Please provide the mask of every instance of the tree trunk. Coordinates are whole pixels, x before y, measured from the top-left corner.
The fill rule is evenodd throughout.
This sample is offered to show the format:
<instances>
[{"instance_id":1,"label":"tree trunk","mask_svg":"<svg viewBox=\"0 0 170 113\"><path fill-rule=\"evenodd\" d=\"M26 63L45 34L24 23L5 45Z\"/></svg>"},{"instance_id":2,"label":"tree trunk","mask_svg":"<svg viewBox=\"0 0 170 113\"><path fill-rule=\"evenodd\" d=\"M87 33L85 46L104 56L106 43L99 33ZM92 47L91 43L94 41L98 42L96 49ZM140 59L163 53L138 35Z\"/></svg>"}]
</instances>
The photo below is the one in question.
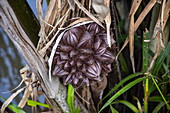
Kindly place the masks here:
<instances>
[{"instance_id":1,"label":"tree trunk","mask_svg":"<svg viewBox=\"0 0 170 113\"><path fill-rule=\"evenodd\" d=\"M20 0L22 1L14 0L7 0L9 3L11 7L16 15L17 19L20 23L20 24L26 33L29 37L33 44L35 45L37 44L39 39L38 35L40 28L39 22L38 21L30 8L26 0Z\"/></svg>"}]
</instances>

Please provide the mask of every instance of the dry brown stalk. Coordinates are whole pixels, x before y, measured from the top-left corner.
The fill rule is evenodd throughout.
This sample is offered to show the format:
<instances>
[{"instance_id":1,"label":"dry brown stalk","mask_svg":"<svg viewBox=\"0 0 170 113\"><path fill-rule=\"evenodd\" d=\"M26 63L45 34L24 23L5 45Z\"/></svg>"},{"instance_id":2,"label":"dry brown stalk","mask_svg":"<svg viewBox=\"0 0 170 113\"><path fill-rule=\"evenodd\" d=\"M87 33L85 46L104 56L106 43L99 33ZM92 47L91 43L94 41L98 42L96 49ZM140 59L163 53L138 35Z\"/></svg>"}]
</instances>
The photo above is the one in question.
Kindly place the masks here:
<instances>
[{"instance_id":1,"label":"dry brown stalk","mask_svg":"<svg viewBox=\"0 0 170 113\"><path fill-rule=\"evenodd\" d=\"M130 9L130 13L129 16L130 14L130 19L129 32L128 39L129 37L129 42L130 56L131 61L132 65L133 72L135 73L135 69L134 54L134 35L135 29L134 16L136 12L139 7L141 2L143 1L141 0L134 1L136 0L134 0L132 4L131 11Z\"/></svg>"},{"instance_id":2,"label":"dry brown stalk","mask_svg":"<svg viewBox=\"0 0 170 113\"><path fill-rule=\"evenodd\" d=\"M100 21L95 17L83 6L82 5L78 0L74 0L75 4L86 14L87 14L90 19L91 17L91 19L102 27L104 28L104 27Z\"/></svg>"}]
</instances>

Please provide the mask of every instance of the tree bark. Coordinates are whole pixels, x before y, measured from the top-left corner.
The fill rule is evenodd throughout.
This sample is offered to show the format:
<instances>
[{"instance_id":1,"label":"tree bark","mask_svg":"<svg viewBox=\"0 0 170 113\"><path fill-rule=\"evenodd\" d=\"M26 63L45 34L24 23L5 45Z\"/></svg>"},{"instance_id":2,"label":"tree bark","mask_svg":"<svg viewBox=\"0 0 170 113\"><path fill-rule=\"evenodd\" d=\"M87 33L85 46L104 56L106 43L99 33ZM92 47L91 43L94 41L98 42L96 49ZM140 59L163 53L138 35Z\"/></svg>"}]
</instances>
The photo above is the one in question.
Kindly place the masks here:
<instances>
[{"instance_id":1,"label":"tree bark","mask_svg":"<svg viewBox=\"0 0 170 113\"><path fill-rule=\"evenodd\" d=\"M33 44L35 45L37 44L39 39L38 35L40 28L40 27L39 23L37 19L33 13L26 0L19 0L21 1L15 0L7 0L13 10L16 15L18 20L20 23L20 24L26 33L29 37Z\"/></svg>"}]
</instances>

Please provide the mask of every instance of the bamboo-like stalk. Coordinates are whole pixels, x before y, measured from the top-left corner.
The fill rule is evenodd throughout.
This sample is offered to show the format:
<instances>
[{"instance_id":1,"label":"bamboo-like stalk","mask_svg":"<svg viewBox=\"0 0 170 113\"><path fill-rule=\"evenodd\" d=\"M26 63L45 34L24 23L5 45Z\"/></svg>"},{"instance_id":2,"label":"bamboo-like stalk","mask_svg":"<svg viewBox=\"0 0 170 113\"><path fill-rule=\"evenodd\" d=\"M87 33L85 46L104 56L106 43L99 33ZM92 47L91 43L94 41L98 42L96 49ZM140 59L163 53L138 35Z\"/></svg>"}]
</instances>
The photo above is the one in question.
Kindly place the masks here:
<instances>
[{"instance_id":1,"label":"bamboo-like stalk","mask_svg":"<svg viewBox=\"0 0 170 113\"><path fill-rule=\"evenodd\" d=\"M145 80L145 84L144 91L145 89L144 94L144 113L148 113L148 98L149 84L149 80L147 79ZM147 74L146 76L148 76Z\"/></svg>"},{"instance_id":2,"label":"bamboo-like stalk","mask_svg":"<svg viewBox=\"0 0 170 113\"><path fill-rule=\"evenodd\" d=\"M143 40L143 51L142 49L143 55L143 60L142 69L145 73L148 69L149 63L148 57L149 59L149 53L148 55L149 47L149 42L146 41L149 40L149 33L147 30L145 33L144 31ZM144 84L144 113L148 113L148 98L149 94L148 96L149 86L149 81L150 80L146 79L143 84ZM145 75L148 77L148 74Z\"/></svg>"}]
</instances>

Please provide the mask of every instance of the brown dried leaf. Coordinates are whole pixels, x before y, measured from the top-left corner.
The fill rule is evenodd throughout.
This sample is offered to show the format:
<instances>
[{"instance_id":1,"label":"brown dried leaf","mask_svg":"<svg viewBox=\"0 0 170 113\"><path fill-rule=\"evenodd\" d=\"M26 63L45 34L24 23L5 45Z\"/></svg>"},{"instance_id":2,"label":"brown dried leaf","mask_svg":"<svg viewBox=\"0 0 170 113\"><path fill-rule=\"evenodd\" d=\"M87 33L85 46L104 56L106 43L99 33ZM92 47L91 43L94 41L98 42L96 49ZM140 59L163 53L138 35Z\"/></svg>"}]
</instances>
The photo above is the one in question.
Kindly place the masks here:
<instances>
[{"instance_id":1,"label":"brown dried leaf","mask_svg":"<svg viewBox=\"0 0 170 113\"><path fill-rule=\"evenodd\" d=\"M141 0L134 0L132 4L132 5L129 15L134 15L139 7L141 2L143 1Z\"/></svg>"},{"instance_id":2,"label":"brown dried leaf","mask_svg":"<svg viewBox=\"0 0 170 113\"><path fill-rule=\"evenodd\" d=\"M92 19L87 17L86 17L84 18L80 18L69 24L66 28L68 28L77 24L80 23L87 21L90 21Z\"/></svg>"},{"instance_id":3,"label":"brown dried leaf","mask_svg":"<svg viewBox=\"0 0 170 113\"><path fill-rule=\"evenodd\" d=\"M58 30L53 37L45 46L46 47L43 47L40 51L39 49L39 53L42 55L40 56L44 56L46 53L46 51L55 39L58 34L60 30ZM63 17L57 22L55 26L51 31L46 38L46 39L52 34L59 24L60 23L64 20L66 20L66 18L70 15L68 15L70 11L70 8ZM61 27L64 25L59 26Z\"/></svg>"},{"instance_id":4,"label":"brown dried leaf","mask_svg":"<svg viewBox=\"0 0 170 113\"><path fill-rule=\"evenodd\" d=\"M164 16L164 12L166 0L164 0L162 1L161 14L161 28L163 33L163 22L164 24L163 20Z\"/></svg>"},{"instance_id":5,"label":"brown dried leaf","mask_svg":"<svg viewBox=\"0 0 170 113\"><path fill-rule=\"evenodd\" d=\"M30 92L28 88L27 88L24 93L24 95L23 95L21 100L19 104L18 103L18 107L23 108L26 104L26 103L32 92L31 90Z\"/></svg>"},{"instance_id":6,"label":"brown dried leaf","mask_svg":"<svg viewBox=\"0 0 170 113\"><path fill-rule=\"evenodd\" d=\"M48 6L48 8L45 15L44 20L46 22L51 25L53 25L54 22L58 13L59 13L59 9L58 5L57 5L60 0L50 0L50 2ZM48 33L49 31L49 26L47 25L45 25L45 32Z\"/></svg>"},{"instance_id":7,"label":"brown dried leaf","mask_svg":"<svg viewBox=\"0 0 170 113\"><path fill-rule=\"evenodd\" d=\"M126 37L126 41L125 41L123 46L117 55L116 58L116 60L118 56L128 43L129 41L130 56L132 64L133 71L135 72L134 59L133 55L134 53L134 32L136 31L135 28L136 28L134 22L134 15L136 12L142 0L135 0L137 1L134 0L132 4L131 10L130 11L130 15L129 13L130 17L130 24L129 33L128 40Z\"/></svg>"},{"instance_id":8,"label":"brown dried leaf","mask_svg":"<svg viewBox=\"0 0 170 113\"><path fill-rule=\"evenodd\" d=\"M20 74L22 74L26 72L26 70L27 72L29 68L27 64L24 68L20 69Z\"/></svg>"},{"instance_id":9,"label":"brown dried leaf","mask_svg":"<svg viewBox=\"0 0 170 113\"><path fill-rule=\"evenodd\" d=\"M45 32L45 28L44 24L45 24L43 20L43 16L42 7L42 2L44 1L40 0L36 0L36 4L38 15L40 26L41 26L40 31L38 35L40 36L39 42L37 46L38 49L42 48L40 47L44 45L42 45L44 39L46 35Z\"/></svg>"},{"instance_id":10,"label":"brown dried leaf","mask_svg":"<svg viewBox=\"0 0 170 113\"><path fill-rule=\"evenodd\" d=\"M130 53L130 57L132 65L133 72L135 73L135 69L134 56L134 31L135 33L134 28L134 15L130 17L130 23L129 34L128 39L129 37L129 45Z\"/></svg>"},{"instance_id":11,"label":"brown dried leaf","mask_svg":"<svg viewBox=\"0 0 170 113\"><path fill-rule=\"evenodd\" d=\"M146 16L153 7L157 1L158 0L150 0L150 1L144 9L140 14L138 18L135 23L135 32L139 26L142 22Z\"/></svg>"},{"instance_id":12,"label":"brown dried leaf","mask_svg":"<svg viewBox=\"0 0 170 113\"><path fill-rule=\"evenodd\" d=\"M110 32L111 18L110 11L109 13L106 17L105 19L107 32L107 38L108 46L111 47L111 41Z\"/></svg>"},{"instance_id":13,"label":"brown dried leaf","mask_svg":"<svg viewBox=\"0 0 170 113\"><path fill-rule=\"evenodd\" d=\"M139 7L142 0L134 0L132 4L131 10L130 11L130 15L129 13L130 17L130 21L129 32L128 39L129 37L129 42L130 56L131 61L132 65L133 72L135 73L135 69L134 56L134 36L135 28L134 19L134 15Z\"/></svg>"},{"instance_id":14,"label":"brown dried leaf","mask_svg":"<svg viewBox=\"0 0 170 113\"><path fill-rule=\"evenodd\" d=\"M13 93L3 104L1 108L1 113L4 113L5 108L10 104L15 97L25 89L25 87L22 88L18 90L16 91L18 92Z\"/></svg>"},{"instance_id":15,"label":"brown dried leaf","mask_svg":"<svg viewBox=\"0 0 170 113\"><path fill-rule=\"evenodd\" d=\"M170 0L166 1L168 2L164 1L163 0L162 5L161 10L160 10L158 19L156 23L152 37L152 39L156 38L158 42L157 41L155 54L152 60L148 69L148 71L150 71L154 65L155 61L159 54L161 49L161 45L164 49L163 36L163 32L165 25L167 21L167 19L169 15L170 8L166 8L169 7L170 7Z\"/></svg>"},{"instance_id":16,"label":"brown dried leaf","mask_svg":"<svg viewBox=\"0 0 170 113\"><path fill-rule=\"evenodd\" d=\"M109 11L105 19L104 19L106 23L107 34L107 38L108 46L111 47L111 43L110 32L111 18L110 11ZM110 5L110 0L104 0L104 3L109 9Z\"/></svg>"},{"instance_id":17,"label":"brown dried leaf","mask_svg":"<svg viewBox=\"0 0 170 113\"><path fill-rule=\"evenodd\" d=\"M135 34L133 32L134 32L135 32L143 20L151 9L155 4L157 0L151 0L147 5L140 15L139 16L134 25L133 24L134 28L133 31L132 33ZM134 44L134 39L132 39L133 37L135 36L132 36L132 34L131 34L130 38L131 37L131 39L128 39L127 37L126 40L123 45L121 49L117 55L116 58L117 60L117 58L124 48L125 48L129 41L130 40L130 50L132 65L133 65L134 65L133 58L134 60L133 55L133 44L134 46L133 42ZM134 15L138 8L141 2L141 0L139 1L135 1L133 2L132 7L130 13L131 16ZM132 25L130 22L130 27ZM133 70L134 70L134 66L133 66ZM129 35L130 33L129 31Z\"/></svg>"},{"instance_id":18,"label":"brown dried leaf","mask_svg":"<svg viewBox=\"0 0 170 113\"><path fill-rule=\"evenodd\" d=\"M92 0L89 0L89 12L91 12L92 4Z\"/></svg>"},{"instance_id":19,"label":"brown dried leaf","mask_svg":"<svg viewBox=\"0 0 170 113\"><path fill-rule=\"evenodd\" d=\"M160 13L157 21L153 32L152 39L156 38L156 37L158 33L158 32L162 32L162 27L161 22Z\"/></svg>"},{"instance_id":20,"label":"brown dried leaf","mask_svg":"<svg viewBox=\"0 0 170 113\"><path fill-rule=\"evenodd\" d=\"M170 10L170 0L168 0L165 4L164 12L163 19L163 30L167 22L169 16Z\"/></svg>"},{"instance_id":21,"label":"brown dried leaf","mask_svg":"<svg viewBox=\"0 0 170 113\"><path fill-rule=\"evenodd\" d=\"M75 4L73 0L68 0L69 5L72 10L74 11L75 9Z\"/></svg>"},{"instance_id":22,"label":"brown dried leaf","mask_svg":"<svg viewBox=\"0 0 170 113\"><path fill-rule=\"evenodd\" d=\"M79 8L88 16L90 17L88 18L90 18L99 25L104 28L104 27L100 21L95 17L92 15L94 14L92 14L84 7L82 5L78 0L74 0L74 1Z\"/></svg>"},{"instance_id":23,"label":"brown dried leaf","mask_svg":"<svg viewBox=\"0 0 170 113\"><path fill-rule=\"evenodd\" d=\"M26 76L27 76L27 71L25 71L24 73L21 73L21 70L20 73L21 73L21 76L23 81L23 79L26 85L26 88L24 94L22 97L21 101L20 101L20 103L18 104L18 107L23 108L25 106L27 99L29 98L32 92L32 88L30 84L31 84L31 79L30 78L29 79L27 78L27 80L26 80ZM28 66L25 67L26 70ZM22 70L24 70L24 68ZM25 81L26 80L26 81Z\"/></svg>"},{"instance_id":24,"label":"brown dried leaf","mask_svg":"<svg viewBox=\"0 0 170 113\"><path fill-rule=\"evenodd\" d=\"M158 35L158 43L156 45L156 51L154 57L153 57L149 67L147 71L149 72L152 68L154 65L155 61L158 56L160 52L161 47L161 43L160 36L161 38L161 33L159 33L160 37Z\"/></svg>"}]
</instances>

